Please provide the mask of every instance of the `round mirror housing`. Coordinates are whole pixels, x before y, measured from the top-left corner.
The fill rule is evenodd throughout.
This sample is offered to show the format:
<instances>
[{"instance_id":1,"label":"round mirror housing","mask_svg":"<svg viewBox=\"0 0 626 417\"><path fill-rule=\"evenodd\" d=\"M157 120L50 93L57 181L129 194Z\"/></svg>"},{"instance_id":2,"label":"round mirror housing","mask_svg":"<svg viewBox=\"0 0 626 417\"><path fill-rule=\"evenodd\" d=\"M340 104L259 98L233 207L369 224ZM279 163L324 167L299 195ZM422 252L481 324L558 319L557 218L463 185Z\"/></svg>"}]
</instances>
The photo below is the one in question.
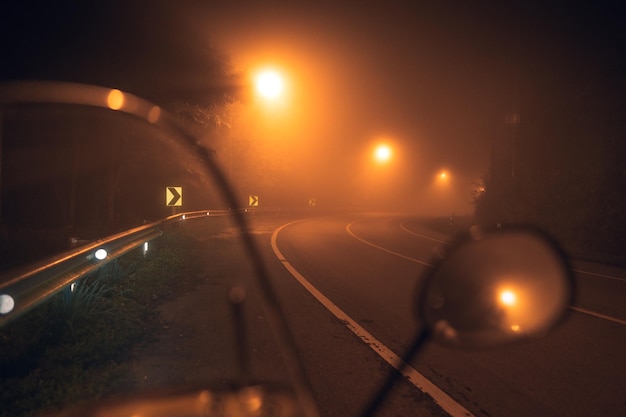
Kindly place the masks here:
<instances>
[{"instance_id":1,"label":"round mirror housing","mask_svg":"<svg viewBox=\"0 0 626 417\"><path fill-rule=\"evenodd\" d=\"M476 229L449 247L442 259L427 278L418 308L421 320L428 327L435 340L449 346L477 348L488 348L520 340L542 336L560 320L573 299L573 277L565 254L549 236L535 229L516 227L487 232Z\"/></svg>"}]
</instances>

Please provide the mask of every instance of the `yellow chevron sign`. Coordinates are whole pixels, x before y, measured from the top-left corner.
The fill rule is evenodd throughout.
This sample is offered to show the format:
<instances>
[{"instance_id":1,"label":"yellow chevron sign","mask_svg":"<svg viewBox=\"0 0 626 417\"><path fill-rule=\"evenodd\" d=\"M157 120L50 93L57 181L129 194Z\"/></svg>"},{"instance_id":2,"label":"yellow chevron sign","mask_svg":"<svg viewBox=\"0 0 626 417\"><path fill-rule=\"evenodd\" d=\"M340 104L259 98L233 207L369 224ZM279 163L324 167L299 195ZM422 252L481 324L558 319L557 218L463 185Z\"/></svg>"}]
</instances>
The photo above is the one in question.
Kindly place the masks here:
<instances>
[{"instance_id":1,"label":"yellow chevron sign","mask_svg":"<svg viewBox=\"0 0 626 417\"><path fill-rule=\"evenodd\" d=\"M172 186L170 187L166 187L166 206L182 206L182 196L183 192L182 187L176 186Z\"/></svg>"}]
</instances>

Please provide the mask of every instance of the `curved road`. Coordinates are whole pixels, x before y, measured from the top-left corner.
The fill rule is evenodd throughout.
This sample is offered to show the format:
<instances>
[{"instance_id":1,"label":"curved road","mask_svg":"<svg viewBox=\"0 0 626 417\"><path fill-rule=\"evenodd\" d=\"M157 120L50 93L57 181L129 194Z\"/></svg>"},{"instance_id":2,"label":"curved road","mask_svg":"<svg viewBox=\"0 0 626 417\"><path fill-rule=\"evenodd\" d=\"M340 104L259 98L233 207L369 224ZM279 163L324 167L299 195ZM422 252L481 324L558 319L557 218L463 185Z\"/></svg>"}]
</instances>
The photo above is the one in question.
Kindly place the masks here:
<instances>
[{"instance_id":1,"label":"curved road","mask_svg":"<svg viewBox=\"0 0 626 417\"><path fill-rule=\"evenodd\" d=\"M427 271L434 248L449 238L428 228L418 219L396 215L364 214L317 217L284 224L267 234L269 224L277 221L260 216L253 225L267 232L261 239L279 292L319 397L325 415L354 415L390 368L384 357L404 352L417 328L413 301L420 278ZM626 414L626 355L626 272L608 267L577 263L578 300L566 322L545 338L528 343L491 351L458 351L430 344L411 365L416 372L411 383L404 381L380 415L441 415L440 409L414 386L420 386L451 414L485 416L620 416Z\"/></svg>"}]
</instances>

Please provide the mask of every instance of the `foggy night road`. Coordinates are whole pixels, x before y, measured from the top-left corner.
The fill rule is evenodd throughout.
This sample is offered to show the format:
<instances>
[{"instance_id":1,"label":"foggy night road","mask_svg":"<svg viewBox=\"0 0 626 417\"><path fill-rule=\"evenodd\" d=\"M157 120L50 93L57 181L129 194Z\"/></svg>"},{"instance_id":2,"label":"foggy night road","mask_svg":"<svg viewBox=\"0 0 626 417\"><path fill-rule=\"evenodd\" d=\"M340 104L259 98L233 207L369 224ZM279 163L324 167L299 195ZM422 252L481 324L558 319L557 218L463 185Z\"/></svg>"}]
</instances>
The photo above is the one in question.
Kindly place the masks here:
<instances>
[{"instance_id":1,"label":"foggy night road","mask_svg":"<svg viewBox=\"0 0 626 417\"><path fill-rule=\"evenodd\" d=\"M431 345L413 366L475 415L569 415L622 415L626 406L623 389L626 378L626 363L623 354L626 338L626 309L623 302L626 294L626 280L578 274L580 307L621 319L621 324L578 313L572 313L567 323L543 340L499 350L484 352L459 352ZM414 259L428 262L437 242L427 238L442 239L446 238L403 219L384 216L369 216L362 218L317 218L289 225L278 234L278 246L290 263L316 287L349 315L396 353L402 353L414 329L411 300L419 277L426 267L409 259L402 258L386 250ZM358 237L379 247L370 246L350 235L348 230Z\"/></svg>"},{"instance_id":2,"label":"foggy night road","mask_svg":"<svg viewBox=\"0 0 626 417\"><path fill-rule=\"evenodd\" d=\"M304 289L282 265L271 247L272 235L278 249L286 261L339 308L393 352L401 355L418 326L414 318L412 299L421 275L427 270L433 247L448 237L423 225L419 219L380 214L320 216L293 222L288 218L270 215L254 216L252 225L268 263L275 286L309 373L324 415L335 416L357 415L367 398L390 369L384 361ZM582 308L586 313L572 311L567 321L544 339L492 351L457 351L434 345L427 346L412 366L471 413L477 416L556 416L623 415L626 407L623 388L626 383L626 361L623 354L626 338L626 309L622 301L626 293L626 274L619 270L575 264L574 269L599 275L576 274L580 292L576 308ZM440 410L404 380L379 415L442 415ZM267 329L250 325L253 359L260 358L256 370L259 377L273 377L280 365L276 365L276 354L266 343ZM208 326L199 303L210 304L199 290L171 308L184 310L185 334L199 333ZM251 316L254 320L262 314L254 311ZM211 287L210 295L216 293L215 287ZM588 313L606 316L601 318Z\"/></svg>"},{"instance_id":3,"label":"foggy night road","mask_svg":"<svg viewBox=\"0 0 626 417\"><path fill-rule=\"evenodd\" d=\"M459 215L456 228L471 215L480 226L527 223L544 226L577 257L608 263L572 262L577 291L565 321L544 338L489 351L456 351L433 343L421 350L376 416L578 417L626 415L626 168L626 76L626 14L621 2L432 2L149 2L8 2L0 8L0 222L0 279L39 300L52 300L0 332L0 417L46 413L80 401L195 384L229 390L258 383L298 385L289 375L285 352L297 351L308 374L323 417L358 416L422 328L415 301L437 251L451 239L445 218L417 217ZM529 329L516 319L537 318L555 293L535 290L532 304L508 273L501 286L489 285L485 291L500 291L474 311L458 309L447 300L437 312L453 311L470 327L475 315L490 314L487 328L511 318L506 328L517 334ZM9 322L29 306L20 295L0 293L0 315ZM234 221L243 210L265 263ZM103 260L86 251L111 241L130 256L109 252ZM445 287L479 292L486 287L469 279ZM297 349L281 340L282 320L288 321ZM49 287L20 268L31 269L52 282ZM544 266L524 249L527 266ZM204 220L173 216L197 211ZM274 301L266 280L271 280L279 303ZM164 237L147 241L158 229Z\"/></svg>"}]
</instances>

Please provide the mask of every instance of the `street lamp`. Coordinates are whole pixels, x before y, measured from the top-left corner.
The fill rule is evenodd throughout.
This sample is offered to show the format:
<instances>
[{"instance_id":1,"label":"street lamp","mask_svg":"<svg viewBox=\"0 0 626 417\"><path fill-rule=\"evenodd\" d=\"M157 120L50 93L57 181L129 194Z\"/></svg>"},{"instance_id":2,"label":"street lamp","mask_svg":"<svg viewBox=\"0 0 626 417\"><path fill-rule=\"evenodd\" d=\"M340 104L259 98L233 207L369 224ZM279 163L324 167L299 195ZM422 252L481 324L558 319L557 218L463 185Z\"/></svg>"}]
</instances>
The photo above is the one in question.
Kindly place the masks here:
<instances>
[{"instance_id":1,"label":"street lamp","mask_svg":"<svg viewBox=\"0 0 626 417\"><path fill-rule=\"evenodd\" d=\"M283 77L275 70L264 70L257 75L255 81L256 90L263 98L270 99L274 99L278 97L283 93L284 85Z\"/></svg>"},{"instance_id":2,"label":"street lamp","mask_svg":"<svg viewBox=\"0 0 626 417\"><path fill-rule=\"evenodd\" d=\"M381 144L376 147L374 151L374 159L379 163L385 163L389 161L391 159L392 155L392 151L390 147L389 146L385 144Z\"/></svg>"},{"instance_id":3,"label":"street lamp","mask_svg":"<svg viewBox=\"0 0 626 417\"><path fill-rule=\"evenodd\" d=\"M393 176L394 168L391 163L394 156L394 148L387 142L381 141L368 148L367 157L364 167L365 172L363 177L365 181L364 198L372 208L377 200L383 200L387 195L389 191L390 180Z\"/></svg>"},{"instance_id":4,"label":"street lamp","mask_svg":"<svg viewBox=\"0 0 626 417\"><path fill-rule=\"evenodd\" d=\"M245 79L245 91L253 101L253 105L247 108L243 108L236 114L232 103L227 116L227 123L222 124L228 127L228 176L232 181L237 175L234 171L237 164L234 160L237 156L245 160L249 156L236 153L240 149L237 145L237 132L241 135L248 135L254 129L256 137L262 129L260 124L268 123L269 118L264 116L272 116L276 114L280 114L285 105L289 84L289 78L282 72L275 68L267 67L257 67L249 70ZM241 170L248 169L245 162L241 164Z\"/></svg>"},{"instance_id":5,"label":"street lamp","mask_svg":"<svg viewBox=\"0 0 626 417\"><path fill-rule=\"evenodd\" d=\"M447 171L443 170L437 174L437 180L440 185L447 185L450 181L450 175Z\"/></svg>"}]
</instances>

